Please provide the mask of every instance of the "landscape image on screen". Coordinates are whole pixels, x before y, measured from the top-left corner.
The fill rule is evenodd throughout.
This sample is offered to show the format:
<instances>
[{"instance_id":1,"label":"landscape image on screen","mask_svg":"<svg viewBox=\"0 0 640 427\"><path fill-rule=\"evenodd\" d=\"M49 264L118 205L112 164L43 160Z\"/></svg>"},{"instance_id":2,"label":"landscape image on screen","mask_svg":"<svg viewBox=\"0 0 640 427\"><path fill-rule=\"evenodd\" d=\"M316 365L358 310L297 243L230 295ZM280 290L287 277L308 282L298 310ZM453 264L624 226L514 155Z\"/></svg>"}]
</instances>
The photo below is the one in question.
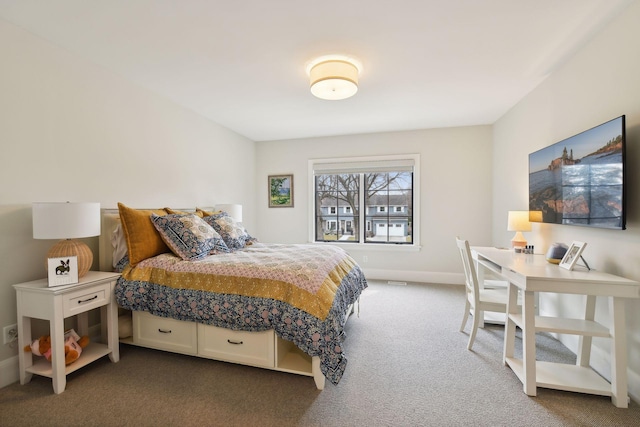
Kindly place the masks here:
<instances>
[{"instance_id":1,"label":"landscape image on screen","mask_svg":"<svg viewBox=\"0 0 640 427\"><path fill-rule=\"evenodd\" d=\"M624 115L603 124L533 153L529 155L529 210L542 212L542 222L549 223L578 225L607 228L623 229L625 225L624 214L624 143L625 135Z\"/></svg>"}]
</instances>

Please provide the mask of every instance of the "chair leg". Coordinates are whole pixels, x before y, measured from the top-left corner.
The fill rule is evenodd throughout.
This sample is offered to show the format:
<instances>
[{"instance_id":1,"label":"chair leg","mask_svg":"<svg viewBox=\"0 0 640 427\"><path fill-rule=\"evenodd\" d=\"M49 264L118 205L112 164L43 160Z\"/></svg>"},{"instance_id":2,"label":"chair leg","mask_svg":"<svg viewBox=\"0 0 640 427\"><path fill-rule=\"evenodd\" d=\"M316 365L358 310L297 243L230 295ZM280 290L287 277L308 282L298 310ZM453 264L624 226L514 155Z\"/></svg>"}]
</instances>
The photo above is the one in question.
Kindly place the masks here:
<instances>
[{"instance_id":1,"label":"chair leg","mask_svg":"<svg viewBox=\"0 0 640 427\"><path fill-rule=\"evenodd\" d=\"M479 328L483 328L485 327L484 318L484 311L480 310L477 311L477 312L479 320L478 324Z\"/></svg>"},{"instance_id":2,"label":"chair leg","mask_svg":"<svg viewBox=\"0 0 640 427\"><path fill-rule=\"evenodd\" d=\"M480 320L480 319L478 315L478 310L476 309L473 316L472 328L469 339L467 349L471 351L474 342L478 327Z\"/></svg>"},{"instance_id":3,"label":"chair leg","mask_svg":"<svg viewBox=\"0 0 640 427\"><path fill-rule=\"evenodd\" d=\"M463 332L467 322L470 310L470 304L468 300L467 298L465 305L465 308L462 323L460 327L460 332Z\"/></svg>"}]
</instances>

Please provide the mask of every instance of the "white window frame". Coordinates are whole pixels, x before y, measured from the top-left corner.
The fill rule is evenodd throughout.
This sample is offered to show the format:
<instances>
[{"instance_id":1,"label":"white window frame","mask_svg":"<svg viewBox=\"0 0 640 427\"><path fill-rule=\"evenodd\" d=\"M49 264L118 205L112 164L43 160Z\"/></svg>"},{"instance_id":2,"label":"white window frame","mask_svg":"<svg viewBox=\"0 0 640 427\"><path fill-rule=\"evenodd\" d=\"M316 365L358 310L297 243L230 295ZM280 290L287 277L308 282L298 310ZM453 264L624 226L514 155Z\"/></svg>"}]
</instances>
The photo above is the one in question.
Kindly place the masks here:
<instances>
[{"instance_id":1,"label":"white window frame","mask_svg":"<svg viewBox=\"0 0 640 427\"><path fill-rule=\"evenodd\" d=\"M329 206L329 210L328 214L331 215L335 215L337 214L337 210L336 206Z\"/></svg>"},{"instance_id":2,"label":"white window frame","mask_svg":"<svg viewBox=\"0 0 640 427\"><path fill-rule=\"evenodd\" d=\"M402 155L373 156L340 158L312 159L308 160L309 208L308 238L310 243L317 244L327 244L342 245L346 247L376 250L405 251L415 251L420 250L420 229L421 217L420 208L421 204L420 199L421 192L420 187L421 180L420 175L420 154L406 154ZM389 171L393 171L394 165L405 165L409 163L413 163L413 208L412 243L396 245L385 243L364 243L364 237L358 243L340 243L340 241L322 242L316 242L314 233L315 223L315 186L315 169L326 167L340 167L357 173L357 166L367 163L387 167ZM365 207L362 204L359 234L364 236L368 227L372 227L369 221L364 221Z\"/></svg>"}]
</instances>

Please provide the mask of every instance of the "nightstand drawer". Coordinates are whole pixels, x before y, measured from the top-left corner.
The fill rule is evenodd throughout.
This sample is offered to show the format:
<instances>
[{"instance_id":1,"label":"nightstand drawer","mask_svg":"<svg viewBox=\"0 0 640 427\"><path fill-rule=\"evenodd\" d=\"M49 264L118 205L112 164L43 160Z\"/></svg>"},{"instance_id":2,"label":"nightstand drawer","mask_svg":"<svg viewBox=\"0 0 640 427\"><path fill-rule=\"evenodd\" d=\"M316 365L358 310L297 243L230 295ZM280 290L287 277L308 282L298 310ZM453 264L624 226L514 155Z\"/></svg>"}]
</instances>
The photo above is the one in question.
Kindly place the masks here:
<instances>
[{"instance_id":1,"label":"nightstand drawer","mask_svg":"<svg viewBox=\"0 0 640 427\"><path fill-rule=\"evenodd\" d=\"M195 323L154 316L146 312L133 311L133 316L133 343L139 345L157 349L193 355L197 354L197 332Z\"/></svg>"},{"instance_id":2,"label":"nightstand drawer","mask_svg":"<svg viewBox=\"0 0 640 427\"><path fill-rule=\"evenodd\" d=\"M106 283L97 286L93 286L68 293L63 296L63 316L66 318L110 303L111 299L111 288L110 283Z\"/></svg>"},{"instance_id":3,"label":"nightstand drawer","mask_svg":"<svg viewBox=\"0 0 640 427\"><path fill-rule=\"evenodd\" d=\"M205 357L210 357L220 360L256 366L269 367L274 367L274 331L270 330L259 332L236 331L208 325L198 324L198 354Z\"/></svg>"}]
</instances>

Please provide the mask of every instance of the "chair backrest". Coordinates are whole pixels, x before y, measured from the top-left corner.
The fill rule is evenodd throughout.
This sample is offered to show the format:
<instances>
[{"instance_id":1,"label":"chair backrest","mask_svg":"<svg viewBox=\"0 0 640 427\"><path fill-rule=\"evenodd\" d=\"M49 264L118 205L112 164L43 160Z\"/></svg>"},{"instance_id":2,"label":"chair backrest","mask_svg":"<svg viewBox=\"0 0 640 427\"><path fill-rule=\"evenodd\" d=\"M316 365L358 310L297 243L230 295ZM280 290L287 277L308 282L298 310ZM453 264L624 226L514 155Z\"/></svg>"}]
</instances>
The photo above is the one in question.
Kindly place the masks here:
<instances>
[{"instance_id":1,"label":"chair backrest","mask_svg":"<svg viewBox=\"0 0 640 427\"><path fill-rule=\"evenodd\" d=\"M456 237L456 241L462 260L465 277L465 284L468 297L472 298L471 302L475 304L475 302L479 301L479 286L474 263L472 257L469 242Z\"/></svg>"}]
</instances>

